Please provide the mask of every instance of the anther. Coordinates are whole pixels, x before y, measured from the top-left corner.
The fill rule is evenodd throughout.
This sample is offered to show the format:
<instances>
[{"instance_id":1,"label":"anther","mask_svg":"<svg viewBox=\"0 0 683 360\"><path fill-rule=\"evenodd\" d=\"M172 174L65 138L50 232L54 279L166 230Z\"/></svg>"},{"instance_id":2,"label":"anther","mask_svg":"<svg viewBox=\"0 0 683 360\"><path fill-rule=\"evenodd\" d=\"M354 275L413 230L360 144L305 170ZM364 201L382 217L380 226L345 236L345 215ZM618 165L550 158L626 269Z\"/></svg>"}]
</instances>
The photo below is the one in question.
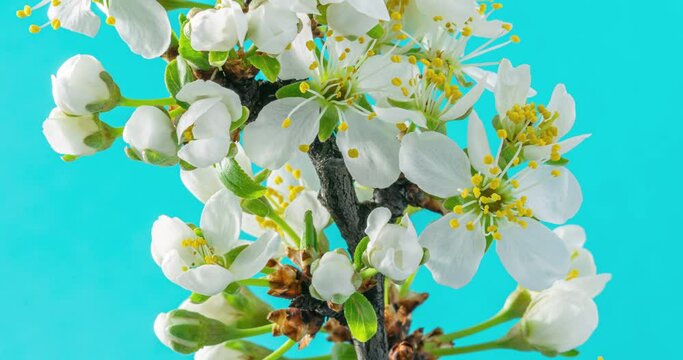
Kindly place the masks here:
<instances>
[{"instance_id":1,"label":"anther","mask_svg":"<svg viewBox=\"0 0 683 360\"><path fill-rule=\"evenodd\" d=\"M105 21L108 25L112 26L116 24L116 19L112 16L108 16Z\"/></svg>"},{"instance_id":2,"label":"anther","mask_svg":"<svg viewBox=\"0 0 683 360\"><path fill-rule=\"evenodd\" d=\"M355 148L350 148L347 153L350 158L354 159L359 157L359 150Z\"/></svg>"},{"instance_id":3,"label":"anther","mask_svg":"<svg viewBox=\"0 0 683 360\"><path fill-rule=\"evenodd\" d=\"M310 146L306 144L301 144L303 145L299 145L298 149L302 152L305 153L306 153L310 150Z\"/></svg>"},{"instance_id":4,"label":"anther","mask_svg":"<svg viewBox=\"0 0 683 360\"><path fill-rule=\"evenodd\" d=\"M455 218L449 221L450 228L451 227L453 229L457 229L460 225L459 220Z\"/></svg>"},{"instance_id":5,"label":"anther","mask_svg":"<svg viewBox=\"0 0 683 360\"><path fill-rule=\"evenodd\" d=\"M286 129L290 127L292 122L291 118L288 117L284 119L281 125L282 127L282 128Z\"/></svg>"}]
</instances>

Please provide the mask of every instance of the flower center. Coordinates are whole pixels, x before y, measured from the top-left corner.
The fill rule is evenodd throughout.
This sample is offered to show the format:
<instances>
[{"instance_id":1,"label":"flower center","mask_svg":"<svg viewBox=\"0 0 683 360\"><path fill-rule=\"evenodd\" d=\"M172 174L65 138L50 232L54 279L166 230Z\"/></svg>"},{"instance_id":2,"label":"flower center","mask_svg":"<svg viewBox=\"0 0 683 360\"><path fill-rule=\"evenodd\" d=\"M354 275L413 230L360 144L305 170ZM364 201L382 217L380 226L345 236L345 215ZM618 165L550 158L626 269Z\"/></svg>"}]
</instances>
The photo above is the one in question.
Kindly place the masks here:
<instances>
[{"instance_id":1,"label":"flower center","mask_svg":"<svg viewBox=\"0 0 683 360\"><path fill-rule=\"evenodd\" d=\"M543 146L555 143L558 136L558 130L554 123L559 117L559 112L552 113L543 105L537 105L533 103L524 105L515 105L507 113L506 119L510 121L504 122L504 126L517 142L526 145L530 145Z\"/></svg>"},{"instance_id":2,"label":"flower center","mask_svg":"<svg viewBox=\"0 0 683 360\"><path fill-rule=\"evenodd\" d=\"M196 261L191 263L191 267L195 267L207 264L223 264L223 259L215 254L214 248L208 244L208 243L203 237L198 237L194 238L189 238L182 241L182 247L190 250ZM182 271L188 271L189 267L183 267Z\"/></svg>"}]
</instances>

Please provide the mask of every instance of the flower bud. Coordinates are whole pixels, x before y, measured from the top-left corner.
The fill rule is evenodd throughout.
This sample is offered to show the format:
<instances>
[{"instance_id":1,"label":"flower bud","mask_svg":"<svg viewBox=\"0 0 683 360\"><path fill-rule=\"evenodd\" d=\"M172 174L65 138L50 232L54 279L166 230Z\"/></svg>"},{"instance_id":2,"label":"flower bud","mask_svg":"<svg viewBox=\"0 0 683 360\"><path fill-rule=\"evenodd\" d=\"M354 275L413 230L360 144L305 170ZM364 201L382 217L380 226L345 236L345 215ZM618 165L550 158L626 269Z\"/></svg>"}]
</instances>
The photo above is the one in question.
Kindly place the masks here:
<instances>
[{"instance_id":1,"label":"flower bud","mask_svg":"<svg viewBox=\"0 0 683 360\"><path fill-rule=\"evenodd\" d=\"M238 43L243 44L247 30L247 18L238 3L229 0L221 9L209 9L201 11L193 15L186 30L189 34L192 48L199 51L229 51Z\"/></svg>"},{"instance_id":2,"label":"flower bud","mask_svg":"<svg viewBox=\"0 0 683 360\"><path fill-rule=\"evenodd\" d=\"M159 108L150 106L141 106L132 114L124 129L123 136L124 141L130 146L126 151L132 158L143 161L150 164L162 166L170 166L178 163L177 152L178 147L175 135L175 129L169 116Z\"/></svg>"},{"instance_id":3,"label":"flower bud","mask_svg":"<svg viewBox=\"0 0 683 360\"><path fill-rule=\"evenodd\" d=\"M117 136L116 131L98 119L96 115L73 116L69 116L59 109L55 107L43 124L43 132L53 150L60 154L77 156L90 155L102 150L109 148Z\"/></svg>"},{"instance_id":4,"label":"flower bud","mask_svg":"<svg viewBox=\"0 0 683 360\"><path fill-rule=\"evenodd\" d=\"M415 228L407 215L402 218L401 224L390 224L391 216L390 210L386 208L377 208L371 212L368 218L366 232L370 239L366 252L368 264L375 268L383 274L395 281L403 281L416 272L424 256L424 252L418 241L418 237Z\"/></svg>"},{"instance_id":5,"label":"flower bud","mask_svg":"<svg viewBox=\"0 0 683 360\"><path fill-rule=\"evenodd\" d=\"M356 292L362 281L359 275L355 271L353 265L348 256L343 250L339 249L325 254L311 265L312 281L309 291L313 297L323 301L329 301L335 304L343 304L350 296Z\"/></svg>"},{"instance_id":6,"label":"flower bud","mask_svg":"<svg viewBox=\"0 0 683 360\"><path fill-rule=\"evenodd\" d=\"M231 331L229 327L217 320L211 319L197 313L185 310L175 310L169 313L162 313L157 316L154 325L154 331L160 341L170 348L177 352L185 354L193 353L205 346L216 345L224 342L229 339Z\"/></svg>"},{"instance_id":7,"label":"flower bud","mask_svg":"<svg viewBox=\"0 0 683 360\"><path fill-rule=\"evenodd\" d=\"M76 55L68 60L61 66L56 75L52 75L52 87L53 95L56 105L65 113L71 115L85 115L108 111L115 108L121 98L119 88L97 59L89 55Z\"/></svg>"},{"instance_id":8,"label":"flower bud","mask_svg":"<svg viewBox=\"0 0 683 360\"><path fill-rule=\"evenodd\" d=\"M226 325L230 326L234 326L241 329L258 327L269 324L267 317L272 310L271 306L253 294L247 287L240 287L239 290L231 294L223 293L209 297L206 301L199 303L195 303L190 299L187 300L178 308L198 313L208 318L220 321Z\"/></svg>"},{"instance_id":9,"label":"flower bud","mask_svg":"<svg viewBox=\"0 0 683 360\"><path fill-rule=\"evenodd\" d=\"M284 335L293 340L303 344L309 342L322 327L324 321L323 316L315 312L296 308L289 308L274 311L269 314L268 318L274 325L272 334L276 336Z\"/></svg>"},{"instance_id":10,"label":"flower bud","mask_svg":"<svg viewBox=\"0 0 683 360\"><path fill-rule=\"evenodd\" d=\"M265 358L273 352L271 350L247 341L241 340L233 340L219 345L206 347L198 351L195 355L194 360L224 360L228 359L233 360L244 360L261 359Z\"/></svg>"},{"instance_id":11,"label":"flower bud","mask_svg":"<svg viewBox=\"0 0 683 360\"><path fill-rule=\"evenodd\" d=\"M586 342L598 326L598 312L597 307L591 297L581 291L568 291L552 290L540 294L533 302L520 323L522 337L532 346L540 351L548 353L561 353L572 350Z\"/></svg>"}]
</instances>

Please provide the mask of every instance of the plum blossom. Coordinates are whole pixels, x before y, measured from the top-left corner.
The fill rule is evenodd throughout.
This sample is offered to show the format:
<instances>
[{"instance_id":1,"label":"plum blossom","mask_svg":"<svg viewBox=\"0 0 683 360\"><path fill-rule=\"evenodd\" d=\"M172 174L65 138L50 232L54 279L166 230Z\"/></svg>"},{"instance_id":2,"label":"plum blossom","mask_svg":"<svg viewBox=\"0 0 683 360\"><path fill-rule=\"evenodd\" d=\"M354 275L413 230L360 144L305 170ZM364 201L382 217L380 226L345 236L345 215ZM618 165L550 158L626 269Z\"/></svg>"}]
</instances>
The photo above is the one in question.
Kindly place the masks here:
<instances>
[{"instance_id":1,"label":"plum blossom","mask_svg":"<svg viewBox=\"0 0 683 360\"><path fill-rule=\"evenodd\" d=\"M169 280L190 291L209 296L219 294L232 282L252 277L262 269L280 247L280 237L274 232L266 233L243 249L230 264L224 255L243 244L239 239L242 212L238 198L227 190L221 190L210 198L205 205L200 222L200 231L194 230L180 219L161 216L154 224L152 231L152 256Z\"/></svg>"},{"instance_id":2,"label":"plum blossom","mask_svg":"<svg viewBox=\"0 0 683 360\"><path fill-rule=\"evenodd\" d=\"M539 221L562 224L575 215L582 203L582 194L578 182L568 169L530 162L527 168L514 174L508 173L520 161L512 160L503 170L499 166L500 155L492 156L482 121L473 113L469 121L467 154L451 139L437 132L411 133L404 138L400 154L401 168L406 177L428 193L444 198L452 198L456 203L451 212L427 227L421 235L419 242L430 251L430 259L426 264L437 282L456 288L465 286L475 274L487 247L487 241L495 240L497 252L506 269L522 286L532 290L542 290L551 286L553 282L566 276L570 266L570 254L559 237Z\"/></svg>"}]
</instances>

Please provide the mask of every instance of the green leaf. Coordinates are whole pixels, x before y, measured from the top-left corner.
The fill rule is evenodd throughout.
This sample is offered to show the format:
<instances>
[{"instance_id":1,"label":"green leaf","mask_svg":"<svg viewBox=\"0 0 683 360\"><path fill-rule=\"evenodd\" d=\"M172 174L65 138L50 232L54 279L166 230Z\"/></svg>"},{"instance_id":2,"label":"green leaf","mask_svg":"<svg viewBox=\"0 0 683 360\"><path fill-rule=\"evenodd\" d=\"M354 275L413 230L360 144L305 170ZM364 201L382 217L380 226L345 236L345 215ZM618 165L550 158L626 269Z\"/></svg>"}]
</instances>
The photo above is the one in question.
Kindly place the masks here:
<instances>
[{"instance_id":1,"label":"green leaf","mask_svg":"<svg viewBox=\"0 0 683 360\"><path fill-rule=\"evenodd\" d=\"M174 98L185 84L189 83L195 80L195 78L190 67L182 56L179 56L168 64L165 71L165 83L168 91Z\"/></svg>"},{"instance_id":2,"label":"green leaf","mask_svg":"<svg viewBox=\"0 0 683 360\"><path fill-rule=\"evenodd\" d=\"M346 343L338 343L333 346L331 356L332 354L332 360L356 360L357 356L353 345Z\"/></svg>"},{"instance_id":3,"label":"green leaf","mask_svg":"<svg viewBox=\"0 0 683 360\"><path fill-rule=\"evenodd\" d=\"M245 244L234 248L224 255L225 263L225 267L228 268L230 267L237 257L243 251L245 250L250 246Z\"/></svg>"},{"instance_id":4,"label":"green leaf","mask_svg":"<svg viewBox=\"0 0 683 360\"><path fill-rule=\"evenodd\" d=\"M370 239L367 236L362 239L361 240L357 246L354 252L354 266L357 272L358 271L364 266L363 261L363 255L365 252L369 243Z\"/></svg>"},{"instance_id":5,"label":"green leaf","mask_svg":"<svg viewBox=\"0 0 683 360\"><path fill-rule=\"evenodd\" d=\"M210 299L210 296L208 296L196 293L192 293L189 299L193 304L201 304L205 302Z\"/></svg>"},{"instance_id":6,"label":"green leaf","mask_svg":"<svg viewBox=\"0 0 683 360\"><path fill-rule=\"evenodd\" d=\"M443 207L448 210L452 210L455 206L464 204L463 203L463 198L460 196L455 196L445 200L443 204Z\"/></svg>"},{"instance_id":7,"label":"green leaf","mask_svg":"<svg viewBox=\"0 0 683 360\"><path fill-rule=\"evenodd\" d=\"M266 188L262 186L251 178L240 166L234 159L230 159L228 165L224 167L220 174L220 179L227 188L236 195L245 199L258 199L266 193Z\"/></svg>"},{"instance_id":8,"label":"green leaf","mask_svg":"<svg viewBox=\"0 0 683 360\"><path fill-rule=\"evenodd\" d=\"M384 36L385 32L381 24L377 24L377 25L367 32L367 35L374 39L378 39Z\"/></svg>"},{"instance_id":9,"label":"green leaf","mask_svg":"<svg viewBox=\"0 0 683 360\"><path fill-rule=\"evenodd\" d=\"M242 113L241 118L237 120L232 122L230 130L232 132L240 128L241 126L245 124L249 117L250 113L250 112L248 108L243 106L242 109Z\"/></svg>"},{"instance_id":10,"label":"green leaf","mask_svg":"<svg viewBox=\"0 0 683 360\"><path fill-rule=\"evenodd\" d=\"M208 58L208 53L194 50L191 46L190 40L185 33L184 28L188 21L185 15L181 14L179 18L180 24L180 37L178 41L178 52L190 65L201 70L208 70L212 68Z\"/></svg>"},{"instance_id":11,"label":"green leaf","mask_svg":"<svg viewBox=\"0 0 683 360\"><path fill-rule=\"evenodd\" d=\"M227 61L229 53L227 52L219 52L211 51L213 52L209 52L209 56L208 57L210 65L211 65L218 68L222 68L226 61Z\"/></svg>"},{"instance_id":12,"label":"green leaf","mask_svg":"<svg viewBox=\"0 0 683 360\"><path fill-rule=\"evenodd\" d=\"M563 357L575 357L579 355L580 353L578 350L574 349L566 352L558 354Z\"/></svg>"},{"instance_id":13,"label":"green leaf","mask_svg":"<svg viewBox=\"0 0 683 360\"><path fill-rule=\"evenodd\" d=\"M360 293L355 293L344 303L344 315L347 320L349 328L354 338L362 342L366 342L372 338L377 331L377 317L373 307L369 301Z\"/></svg>"},{"instance_id":14,"label":"green leaf","mask_svg":"<svg viewBox=\"0 0 683 360\"><path fill-rule=\"evenodd\" d=\"M317 231L314 226L313 221L312 211L308 210L305 214L304 219L304 231L302 240L303 240L302 248L306 250L311 249L317 252Z\"/></svg>"},{"instance_id":15,"label":"green leaf","mask_svg":"<svg viewBox=\"0 0 683 360\"><path fill-rule=\"evenodd\" d=\"M262 183L262 182L267 180L270 175L271 175L272 171L268 169L264 169L262 170L254 176L254 181L258 183Z\"/></svg>"},{"instance_id":16,"label":"green leaf","mask_svg":"<svg viewBox=\"0 0 683 360\"><path fill-rule=\"evenodd\" d=\"M109 93L109 98L98 102L92 103L86 105L86 110L92 113L106 112L115 108L118 104L122 98L120 90L118 86L108 72L102 71L99 75L100 79L105 83L108 89Z\"/></svg>"},{"instance_id":17,"label":"green leaf","mask_svg":"<svg viewBox=\"0 0 683 360\"><path fill-rule=\"evenodd\" d=\"M249 57L248 60L252 65L262 71L265 77L271 82L276 82L278 76L280 72L281 66L278 60L272 57L267 55L262 55L256 54Z\"/></svg>"},{"instance_id":18,"label":"green leaf","mask_svg":"<svg viewBox=\"0 0 683 360\"><path fill-rule=\"evenodd\" d=\"M303 94L300 90L300 86L302 82L298 82L291 84L287 85L279 89L276 93L276 98L279 99L297 97L308 98L314 95L307 93Z\"/></svg>"},{"instance_id":19,"label":"green leaf","mask_svg":"<svg viewBox=\"0 0 683 360\"><path fill-rule=\"evenodd\" d=\"M322 117L321 117L319 130L318 137L321 142L324 142L331 137L331 136L339 123L339 119L336 107L330 105L326 110Z\"/></svg>"}]
</instances>

